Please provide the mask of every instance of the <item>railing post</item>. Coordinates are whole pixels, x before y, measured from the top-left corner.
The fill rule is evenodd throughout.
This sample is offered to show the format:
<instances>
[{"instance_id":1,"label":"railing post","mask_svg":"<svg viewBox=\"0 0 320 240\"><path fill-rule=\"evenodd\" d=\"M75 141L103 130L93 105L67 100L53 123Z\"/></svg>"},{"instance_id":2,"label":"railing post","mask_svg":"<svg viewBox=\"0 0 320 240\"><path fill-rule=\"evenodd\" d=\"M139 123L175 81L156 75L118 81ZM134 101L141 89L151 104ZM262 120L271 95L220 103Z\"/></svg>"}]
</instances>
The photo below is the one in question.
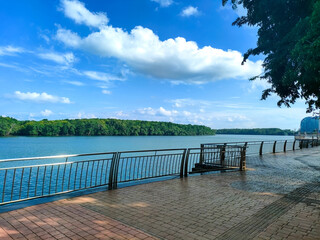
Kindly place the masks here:
<instances>
[{"instance_id":1,"label":"railing post","mask_svg":"<svg viewBox=\"0 0 320 240\"><path fill-rule=\"evenodd\" d=\"M190 149L187 149L186 158L185 156L185 160L184 164L185 162L184 171L184 177L188 177L188 165L189 159Z\"/></svg>"},{"instance_id":2,"label":"railing post","mask_svg":"<svg viewBox=\"0 0 320 240\"><path fill-rule=\"evenodd\" d=\"M120 158L121 153L119 152L118 152L115 163L115 166L113 174L113 189L117 189L118 179L119 166Z\"/></svg>"},{"instance_id":3,"label":"railing post","mask_svg":"<svg viewBox=\"0 0 320 240\"><path fill-rule=\"evenodd\" d=\"M287 141L286 139L284 143L284 147L283 151L286 152L286 149Z\"/></svg>"},{"instance_id":4,"label":"railing post","mask_svg":"<svg viewBox=\"0 0 320 240\"><path fill-rule=\"evenodd\" d=\"M200 160L199 163L202 164L203 164L204 160L204 144L201 144L200 156Z\"/></svg>"},{"instance_id":5,"label":"railing post","mask_svg":"<svg viewBox=\"0 0 320 240\"><path fill-rule=\"evenodd\" d=\"M110 190L114 189L113 186L114 188L114 183L115 179L114 178L114 174L116 166L116 162L118 157L118 153L116 152L114 152L112 157L111 164L109 172L109 178L108 189Z\"/></svg>"},{"instance_id":6,"label":"railing post","mask_svg":"<svg viewBox=\"0 0 320 240\"><path fill-rule=\"evenodd\" d=\"M262 141L260 146L259 155L261 156L263 152L263 147L264 141Z\"/></svg>"},{"instance_id":7,"label":"railing post","mask_svg":"<svg viewBox=\"0 0 320 240\"><path fill-rule=\"evenodd\" d=\"M273 153L277 152L276 151L276 145L277 141L275 141L273 147Z\"/></svg>"},{"instance_id":8,"label":"railing post","mask_svg":"<svg viewBox=\"0 0 320 240\"><path fill-rule=\"evenodd\" d=\"M295 151L295 148L296 138L293 143L293 149L291 150Z\"/></svg>"},{"instance_id":9,"label":"railing post","mask_svg":"<svg viewBox=\"0 0 320 240\"><path fill-rule=\"evenodd\" d=\"M240 171L242 171L246 169L246 147L244 147L241 149L240 166Z\"/></svg>"},{"instance_id":10,"label":"railing post","mask_svg":"<svg viewBox=\"0 0 320 240\"><path fill-rule=\"evenodd\" d=\"M180 178L183 178L184 174L184 164L186 156L187 149L184 149L184 150L181 161L180 170Z\"/></svg>"},{"instance_id":11,"label":"railing post","mask_svg":"<svg viewBox=\"0 0 320 240\"><path fill-rule=\"evenodd\" d=\"M226 142L225 144L221 146L220 151L220 163L222 167L225 167L225 156L226 146Z\"/></svg>"}]
</instances>

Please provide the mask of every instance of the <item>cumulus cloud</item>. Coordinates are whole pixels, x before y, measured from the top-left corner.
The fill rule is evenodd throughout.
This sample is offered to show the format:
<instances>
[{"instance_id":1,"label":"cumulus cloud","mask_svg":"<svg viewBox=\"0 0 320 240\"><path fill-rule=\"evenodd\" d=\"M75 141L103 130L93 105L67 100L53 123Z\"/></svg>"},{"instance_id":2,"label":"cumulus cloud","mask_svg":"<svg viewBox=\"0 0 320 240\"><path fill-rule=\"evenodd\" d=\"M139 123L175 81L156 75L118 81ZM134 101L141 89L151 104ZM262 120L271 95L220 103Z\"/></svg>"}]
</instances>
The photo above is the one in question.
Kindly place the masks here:
<instances>
[{"instance_id":1,"label":"cumulus cloud","mask_svg":"<svg viewBox=\"0 0 320 240\"><path fill-rule=\"evenodd\" d=\"M69 30L61 28L59 28L56 35L56 39L57 39L69 46L76 47L74 48L80 47L81 39L77 34L72 32Z\"/></svg>"},{"instance_id":2,"label":"cumulus cloud","mask_svg":"<svg viewBox=\"0 0 320 240\"><path fill-rule=\"evenodd\" d=\"M14 47L9 45L10 46L0 46L0 56L7 55L14 55L18 53L21 53L25 51L23 48L18 47Z\"/></svg>"},{"instance_id":3,"label":"cumulus cloud","mask_svg":"<svg viewBox=\"0 0 320 240\"><path fill-rule=\"evenodd\" d=\"M46 117L51 115L54 113L50 110L46 109L43 111L41 111L41 115Z\"/></svg>"},{"instance_id":4,"label":"cumulus cloud","mask_svg":"<svg viewBox=\"0 0 320 240\"><path fill-rule=\"evenodd\" d=\"M94 114L82 112L79 112L76 117L76 118L80 119L84 119L97 118Z\"/></svg>"},{"instance_id":5,"label":"cumulus cloud","mask_svg":"<svg viewBox=\"0 0 320 240\"><path fill-rule=\"evenodd\" d=\"M84 24L91 27L99 27L108 23L108 19L105 13L97 12L99 13L93 13L88 10L85 6L84 3L80 2L77 0L62 0L61 2L61 6L64 13L66 17L73 19L76 23L80 24Z\"/></svg>"},{"instance_id":6,"label":"cumulus cloud","mask_svg":"<svg viewBox=\"0 0 320 240\"><path fill-rule=\"evenodd\" d=\"M161 7L166 7L170 6L173 2L173 0L150 0L152 1L160 4Z\"/></svg>"},{"instance_id":7,"label":"cumulus cloud","mask_svg":"<svg viewBox=\"0 0 320 240\"><path fill-rule=\"evenodd\" d=\"M149 107L140 109L134 111L133 114L136 118L144 120L163 121L168 121L185 124L197 124L209 126L214 128L231 127L247 127L253 124L252 118L247 117L247 112L243 113L240 111L228 111L224 110L222 111L211 109L209 111L205 111L200 109L195 109L188 111L184 110L166 109L162 107L158 108L153 108Z\"/></svg>"},{"instance_id":8,"label":"cumulus cloud","mask_svg":"<svg viewBox=\"0 0 320 240\"><path fill-rule=\"evenodd\" d=\"M202 83L224 79L246 79L259 74L263 71L262 66L262 61L253 62L249 60L243 65L241 65L243 57L241 53L237 51L231 50L226 51L208 46L199 48L196 42L188 41L184 37L171 38L161 41L157 35L150 29L138 26L128 32L120 28L116 28L108 25L105 25L97 31L90 34L86 37L81 38L78 34L62 28L58 29L56 38L62 42L67 46L84 50L102 57L112 57L121 60L131 67L135 71L154 78L171 80L176 83Z\"/></svg>"},{"instance_id":9,"label":"cumulus cloud","mask_svg":"<svg viewBox=\"0 0 320 240\"><path fill-rule=\"evenodd\" d=\"M136 110L136 112L143 115L158 116L172 117L182 115L186 116L190 115L190 113L186 111L179 112L176 110L166 110L165 108L161 107L154 109L156 108L146 107L148 108L144 108Z\"/></svg>"},{"instance_id":10,"label":"cumulus cloud","mask_svg":"<svg viewBox=\"0 0 320 240\"><path fill-rule=\"evenodd\" d=\"M24 93L19 91L15 91L12 97L13 98L18 99L24 101L29 101L36 102L40 103L43 102L60 103L69 104L72 102L66 97L60 97L52 95L49 94L45 92L41 93L33 92L28 92Z\"/></svg>"},{"instance_id":11,"label":"cumulus cloud","mask_svg":"<svg viewBox=\"0 0 320 240\"><path fill-rule=\"evenodd\" d=\"M56 62L56 63L61 64L68 65L73 63L76 59L73 53L69 52L70 53L62 53L50 52L48 53L41 53L37 55L40 57L40 58Z\"/></svg>"},{"instance_id":12,"label":"cumulus cloud","mask_svg":"<svg viewBox=\"0 0 320 240\"><path fill-rule=\"evenodd\" d=\"M197 7L189 6L185 8L184 8L180 14L181 16L185 17L196 16L200 14L200 12L199 12Z\"/></svg>"},{"instance_id":13,"label":"cumulus cloud","mask_svg":"<svg viewBox=\"0 0 320 240\"><path fill-rule=\"evenodd\" d=\"M116 116L122 118L127 117L130 115L126 113L123 112L123 111L119 111L115 113Z\"/></svg>"}]
</instances>

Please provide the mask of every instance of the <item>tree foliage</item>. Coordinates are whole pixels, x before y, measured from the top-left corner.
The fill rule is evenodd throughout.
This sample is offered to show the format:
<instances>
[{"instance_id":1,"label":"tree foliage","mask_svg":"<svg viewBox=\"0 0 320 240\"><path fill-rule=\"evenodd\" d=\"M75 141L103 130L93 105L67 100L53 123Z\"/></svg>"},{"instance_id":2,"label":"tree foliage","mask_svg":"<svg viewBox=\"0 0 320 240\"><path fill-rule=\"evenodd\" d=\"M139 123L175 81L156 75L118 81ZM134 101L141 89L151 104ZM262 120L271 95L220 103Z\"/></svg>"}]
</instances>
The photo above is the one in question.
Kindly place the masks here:
<instances>
[{"instance_id":1,"label":"tree foliage","mask_svg":"<svg viewBox=\"0 0 320 240\"><path fill-rule=\"evenodd\" d=\"M241 26L246 24L258 27L258 36L257 47L248 50L244 55L243 63L247 60L250 55L257 55L262 54L266 55L263 65L265 70L263 74L252 78L252 80L257 79L266 80L271 84L270 88L264 90L262 94L262 99L266 99L271 93L275 93L281 98L278 102L279 106L284 105L288 107L293 104L300 98L304 99L308 105L307 111L309 112L320 108L320 6L320 0L315 0L222 0L224 6L229 1L234 9L241 4L247 11L247 15L237 18L233 23L233 25Z\"/></svg>"},{"instance_id":2,"label":"tree foliage","mask_svg":"<svg viewBox=\"0 0 320 240\"><path fill-rule=\"evenodd\" d=\"M190 125L176 124L168 122L157 122L147 121L129 120L107 119L91 119L57 120L49 121L45 119L38 121L19 121L13 118L5 117L0 117L0 136L80 136L100 136L104 135L111 136L127 136L150 135L166 135L170 136L179 135L215 135L215 130L205 126L197 125Z\"/></svg>"},{"instance_id":3,"label":"tree foliage","mask_svg":"<svg viewBox=\"0 0 320 240\"><path fill-rule=\"evenodd\" d=\"M295 133L294 131L287 129L283 130L278 128L256 128L252 129L220 129L215 132L218 134L230 134L249 135L294 135Z\"/></svg>"}]
</instances>

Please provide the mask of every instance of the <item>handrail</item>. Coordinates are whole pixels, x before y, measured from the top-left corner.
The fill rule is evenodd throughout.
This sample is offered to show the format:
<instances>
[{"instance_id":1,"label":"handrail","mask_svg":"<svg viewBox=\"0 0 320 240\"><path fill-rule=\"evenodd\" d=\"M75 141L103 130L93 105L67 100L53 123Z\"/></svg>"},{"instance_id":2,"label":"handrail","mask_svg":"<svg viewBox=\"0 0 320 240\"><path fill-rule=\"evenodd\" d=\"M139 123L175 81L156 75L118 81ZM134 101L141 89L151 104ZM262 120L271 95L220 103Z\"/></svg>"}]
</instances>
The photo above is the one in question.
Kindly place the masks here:
<instances>
[{"instance_id":1,"label":"handrail","mask_svg":"<svg viewBox=\"0 0 320 240\"><path fill-rule=\"evenodd\" d=\"M113 154L117 152L101 152L99 153L94 153L76 154L62 155L46 156L36 157L18 158L4 159L0 159L0 163L5 162L20 161L33 160L52 159L66 158L75 157L91 156L102 155ZM151 152L170 151L177 151L186 149L184 148L177 148L175 149L163 149L145 150L137 150L123 151L120 153L130 153L147 152Z\"/></svg>"},{"instance_id":2,"label":"handrail","mask_svg":"<svg viewBox=\"0 0 320 240\"><path fill-rule=\"evenodd\" d=\"M3 162L21 161L32 160L50 159L65 158L76 157L89 156L102 155L113 154L116 152L106 152L102 153L95 153L77 154L62 155L48 156L34 157L20 158L4 159L0 159L0 163Z\"/></svg>"},{"instance_id":3,"label":"handrail","mask_svg":"<svg viewBox=\"0 0 320 240\"><path fill-rule=\"evenodd\" d=\"M203 143L203 145L214 145L227 144L225 143L230 144L246 144L244 143L253 144L260 144L262 141L262 140L260 141L254 141L238 142L232 142L216 143ZM269 140L265 141L265 139L263 142L267 144L270 143L274 143L275 140ZM294 140L291 141L290 139L289 141L287 140L276 140L278 142L284 142L286 141L290 142L294 142Z\"/></svg>"}]
</instances>

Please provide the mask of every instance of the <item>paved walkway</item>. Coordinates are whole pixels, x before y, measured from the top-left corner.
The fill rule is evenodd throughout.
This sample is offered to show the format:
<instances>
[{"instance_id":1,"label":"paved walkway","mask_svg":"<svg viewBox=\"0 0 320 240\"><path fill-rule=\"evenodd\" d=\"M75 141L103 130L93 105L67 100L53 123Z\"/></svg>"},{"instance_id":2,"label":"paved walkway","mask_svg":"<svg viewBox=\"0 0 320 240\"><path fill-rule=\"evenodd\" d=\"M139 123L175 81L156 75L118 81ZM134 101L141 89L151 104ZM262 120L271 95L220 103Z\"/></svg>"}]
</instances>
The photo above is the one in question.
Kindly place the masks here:
<instances>
[{"instance_id":1,"label":"paved walkway","mask_svg":"<svg viewBox=\"0 0 320 240\"><path fill-rule=\"evenodd\" d=\"M0 214L0 239L185 239L296 239L320 239L320 147L289 152L247 159L247 172L231 172L210 174L128 187L116 190L96 193L80 197L48 203Z\"/></svg>"}]
</instances>

